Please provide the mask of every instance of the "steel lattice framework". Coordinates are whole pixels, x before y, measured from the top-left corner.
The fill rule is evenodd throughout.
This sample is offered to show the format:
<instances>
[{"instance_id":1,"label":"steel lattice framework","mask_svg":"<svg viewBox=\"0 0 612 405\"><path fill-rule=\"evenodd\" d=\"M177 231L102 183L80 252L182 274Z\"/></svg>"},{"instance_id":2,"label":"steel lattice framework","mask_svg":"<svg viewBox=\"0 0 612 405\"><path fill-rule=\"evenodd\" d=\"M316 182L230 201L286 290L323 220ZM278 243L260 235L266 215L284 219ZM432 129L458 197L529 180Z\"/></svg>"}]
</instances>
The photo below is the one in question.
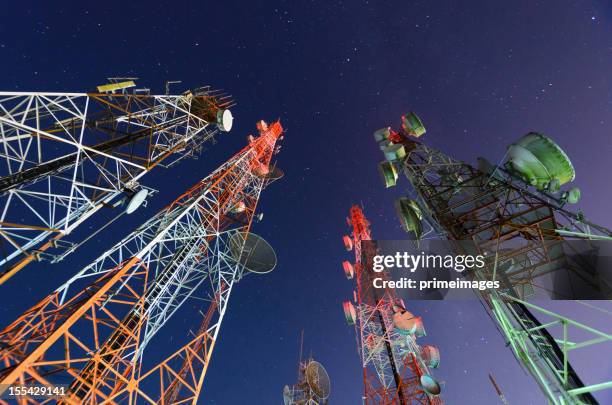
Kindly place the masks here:
<instances>
[{"instance_id":1,"label":"steel lattice framework","mask_svg":"<svg viewBox=\"0 0 612 405\"><path fill-rule=\"evenodd\" d=\"M371 237L370 224L359 206L352 206L348 220L352 230L352 247L355 253L354 273L357 282L356 301L356 332L358 339L358 351L361 357L364 385L364 404L402 404L443 404L440 397L428 395L420 384L421 376L431 374L423 360L414 334L401 334L395 326L393 319L394 312L393 307L399 305L403 308L403 302L395 296L394 290L373 288L373 275L371 271L374 256L377 254L377 248ZM376 277L386 278L385 272L376 273Z\"/></svg>"},{"instance_id":2,"label":"steel lattice framework","mask_svg":"<svg viewBox=\"0 0 612 405\"><path fill-rule=\"evenodd\" d=\"M427 146L404 132L392 132L392 143L403 145L406 156L391 163L401 170L412 185L411 193L423 212L423 220L433 227L432 238L443 238L449 240L455 254L480 254L489 256L488 265L471 276L477 280L500 280L502 288L476 292L485 305L516 356L534 377L548 401L553 404L590 404L598 403L590 393L612 387L612 380L585 386L570 364L569 355L579 348L612 343L612 335L528 302L527 298L547 288L544 280L556 271L568 271L570 290L563 292L559 298L572 298L572 288L581 285L598 292L601 297L610 297L611 287L588 267L573 265L571 253L572 245L562 243L570 239L588 247L593 241L612 240L612 231L587 221L581 213L574 213L564 208L564 201L544 192L535 190L501 167L486 165L478 169ZM577 331L591 337L580 342L571 341ZM537 317L551 320L542 324Z\"/></svg>"},{"instance_id":3,"label":"steel lattice framework","mask_svg":"<svg viewBox=\"0 0 612 405\"><path fill-rule=\"evenodd\" d=\"M140 179L157 165L170 166L189 156L196 156L206 141L214 141L224 110L233 105L231 98L218 91L201 88L178 95L155 95L139 92L74 93L0 92L0 245L0 266L5 267L0 279L0 284L33 260L47 259L52 261L58 257L45 252L54 248L71 249L76 245L60 240L103 207L115 205L121 197L138 189ZM20 262L7 269L7 263L19 257Z\"/></svg>"},{"instance_id":4,"label":"steel lattice framework","mask_svg":"<svg viewBox=\"0 0 612 405\"><path fill-rule=\"evenodd\" d=\"M259 137L249 137L249 145L92 263L82 270L54 292L27 311L0 333L0 392L7 387L1 384L32 383L51 384L58 381L70 381L70 396L62 399L67 403L188 403L196 403L234 284L243 277L245 270L242 255L261 191L271 180L268 174L276 143L283 132L278 121L269 127L262 120L258 125ZM194 337L171 354L163 360L150 365L145 360L146 347L156 333L190 297L206 301L208 308ZM33 398L27 403L37 403Z\"/></svg>"},{"instance_id":5,"label":"steel lattice framework","mask_svg":"<svg viewBox=\"0 0 612 405\"><path fill-rule=\"evenodd\" d=\"M298 370L298 382L290 386L286 385L283 392L284 405L328 405L329 389L329 377L326 371L323 371L324 375L321 379L326 387L322 390L317 381L313 381L313 376L309 374L309 365L316 364L321 364L311 359L304 361L300 360Z\"/></svg>"}]
</instances>

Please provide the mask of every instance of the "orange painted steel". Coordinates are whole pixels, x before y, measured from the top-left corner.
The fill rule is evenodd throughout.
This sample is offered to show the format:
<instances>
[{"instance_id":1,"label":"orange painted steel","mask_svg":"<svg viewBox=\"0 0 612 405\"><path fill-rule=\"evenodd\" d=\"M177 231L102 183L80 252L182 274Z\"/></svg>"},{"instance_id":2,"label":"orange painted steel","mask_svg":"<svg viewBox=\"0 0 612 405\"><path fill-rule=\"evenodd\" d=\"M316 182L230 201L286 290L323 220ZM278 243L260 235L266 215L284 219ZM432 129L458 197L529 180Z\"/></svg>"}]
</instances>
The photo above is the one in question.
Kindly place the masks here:
<instances>
[{"instance_id":1,"label":"orange painted steel","mask_svg":"<svg viewBox=\"0 0 612 405\"><path fill-rule=\"evenodd\" d=\"M197 403L215 343L215 338L209 327L220 305L221 296L228 294L232 286L222 283L211 301L194 338L176 349L173 353L143 370L142 358L138 362L129 361L125 353L139 352L146 317L145 296L155 285L146 262L137 257L131 257L108 271L73 296L64 301L59 289L48 295L0 332L0 395L11 384L52 384L51 378L60 374L72 378L68 395L59 399L61 403L71 404L134 403L138 402L168 404ZM275 150L274 146L283 131L280 121L267 126L262 120L259 137L250 140L249 145L225 163L212 177L200 182L179 197L162 211L169 211L214 188L218 195L217 205L226 209L234 193L241 193L241 188L224 190L225 183L239 184L241 180L237 164L246 158L250 170L269 166ZM231 223L230 218L205 218L201 221L217 222L220 230ZM257 202L256 198L250 205L250 214L244 227L248 232ZM24 399L23 403L47 403L52 400Z\"/></svg>"}]
</instances>

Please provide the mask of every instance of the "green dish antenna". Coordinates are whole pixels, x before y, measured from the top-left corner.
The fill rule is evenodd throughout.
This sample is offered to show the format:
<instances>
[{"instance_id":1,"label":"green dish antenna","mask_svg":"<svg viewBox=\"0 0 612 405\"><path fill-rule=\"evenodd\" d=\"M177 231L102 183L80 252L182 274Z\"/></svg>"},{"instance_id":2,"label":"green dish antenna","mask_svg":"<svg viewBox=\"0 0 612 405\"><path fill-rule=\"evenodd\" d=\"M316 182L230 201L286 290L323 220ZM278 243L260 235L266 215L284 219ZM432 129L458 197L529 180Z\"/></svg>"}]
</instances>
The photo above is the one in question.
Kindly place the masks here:
<instances>
[{"instance_id":1,"label":"green dish antenna","mask_svg":"<svg viewBox=\"0 0 612 405\"><path fill-rule=\"evenodd\" d=\"M402 116L402 129L408 134L412 136L417 138L425 134L426 130L420 118L413 112L410 112Z\"/></svg>"},{"instance_id":2,"label":"green dish antenna","mask_svg":"<svg viewBox=\"0 0 612 405\"><path fill-rule=\"evenodd\" d=\"M379 143L383 141L389 140L391 135L391 129L390 127L386 127L375 131L373 134L375 139L377 143Z\"/></svg>"},{"instance_id":3,"label":"green dish antenna","mask_svg":"<svg viewBox=\"0 0 612 405\"><path fill-rule=\"evenodd\" d=\"M391 162L385 161L380 163L379 162L378 170L379 168L379 173L387 189L396 185L398 177L398 173L396 167Z\"/></svg>"},{"instance_id":4,"label":"green dish antenna","mask_svg":"<svg viewBox=\"0 0 612 405\"><path fill-rule=\"evenodd\" d=\"M416 240L420 240L423 232L422 222L423 218L422 212L417 202L411 199L403 197L396 200L396 210L402 226L407 233L414 233Z\"/></svg>"},{"instance_id":5,"label":"green dish antenna","mask_svg":"<svg viewBox=\"0 0 612 405\"><path fill-rule=\"evenodd\" d=\"M517 142L511 145L508 150L510 169L525 181L541 191L548 191L552 193L559 191L560 186L574 180L575 176L574 168L569 158L561 148L550 138L542 134L534 132L530 132Z\"/></svg>"}]
</instances>

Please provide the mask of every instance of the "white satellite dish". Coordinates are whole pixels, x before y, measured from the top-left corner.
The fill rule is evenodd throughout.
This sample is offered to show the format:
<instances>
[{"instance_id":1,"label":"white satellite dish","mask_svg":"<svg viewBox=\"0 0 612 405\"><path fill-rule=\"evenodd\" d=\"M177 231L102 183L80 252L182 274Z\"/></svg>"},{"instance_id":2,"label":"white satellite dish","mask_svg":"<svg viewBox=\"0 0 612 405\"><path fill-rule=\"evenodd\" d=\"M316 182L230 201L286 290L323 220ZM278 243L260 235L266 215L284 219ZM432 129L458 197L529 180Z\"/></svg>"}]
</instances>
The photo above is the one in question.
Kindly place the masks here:
<instances>
[{"instance_id":1,"label":"white satellite dish","mask_svg":"<svg viewBox=\"0 0 612 405\"><path fill-rule=\"evenodd\" d=\"M143 188L131 196L127 202L125 210L125 214L130 214L136 211L145 201L148 196L149 192L147 189Z\"/></svg>"},{"instance_id":2,"label":"white satellite dish","mask_svg":"<svg viewBox=\"0 0 612 405\"><path fill-rule=\"evenodd\" d=\"M229 132L231 129L233 125L233 116L230 110L229 109L226 109L222 110L218 110L217 113L217 124L219 129L224 132Z\"/></svg>"}]
</instances>

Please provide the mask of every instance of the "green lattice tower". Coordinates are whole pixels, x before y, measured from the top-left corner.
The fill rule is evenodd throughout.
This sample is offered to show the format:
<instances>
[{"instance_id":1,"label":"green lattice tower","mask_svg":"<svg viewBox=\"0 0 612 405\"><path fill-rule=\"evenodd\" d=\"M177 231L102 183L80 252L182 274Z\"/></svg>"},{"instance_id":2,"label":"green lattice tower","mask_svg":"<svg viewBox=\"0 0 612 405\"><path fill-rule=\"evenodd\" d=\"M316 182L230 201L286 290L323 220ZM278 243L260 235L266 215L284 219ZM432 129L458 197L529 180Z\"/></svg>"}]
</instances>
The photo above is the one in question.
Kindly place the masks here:
<instances>
[{"instance_id":1,"label":"green lattice tower","mask_svg":"<svg viewBox=\"0 0 612 405\"><path fill-rule=\"evenodd\" d=\"M446 238L456 254L483 254L488 256L487 264L481 271L470 273L469 277L479 280L499 280L503 288L477 292L516 356L536 380L549 402L553 404L597 404L592 392L612 388L612 380L590 385L583 383L569 362L569 355L576 349L612 342L612 335L545 309L528 301L528 297L541 295L546 280L561 271L565 272L569 287L555 293L558 298L571 298L575 287L585 288L602 298L611 298L611 287L592 266L576 266L575 257L564 242L570 239L582 249L587 249L597 240L612 240L612 231L586 220L582 214L572 212L564 207L573 194L564 193L558 198L550 190L559 188L559 181L540 181L535 187L508 168L494 167L482 160L478 168L455 159L418 141L405 127L399 133L385 127L374 134L387 160L381 164L380 171L387 187L394 186L398 173L402 172L412 185L411 196L398 201L398 211L405 229L418 238ZM570 341L570 336L576 329L589 333L592 338L579 342ZM536 316L552 320L542 324Z\"/></svg>"}]
</instances>

